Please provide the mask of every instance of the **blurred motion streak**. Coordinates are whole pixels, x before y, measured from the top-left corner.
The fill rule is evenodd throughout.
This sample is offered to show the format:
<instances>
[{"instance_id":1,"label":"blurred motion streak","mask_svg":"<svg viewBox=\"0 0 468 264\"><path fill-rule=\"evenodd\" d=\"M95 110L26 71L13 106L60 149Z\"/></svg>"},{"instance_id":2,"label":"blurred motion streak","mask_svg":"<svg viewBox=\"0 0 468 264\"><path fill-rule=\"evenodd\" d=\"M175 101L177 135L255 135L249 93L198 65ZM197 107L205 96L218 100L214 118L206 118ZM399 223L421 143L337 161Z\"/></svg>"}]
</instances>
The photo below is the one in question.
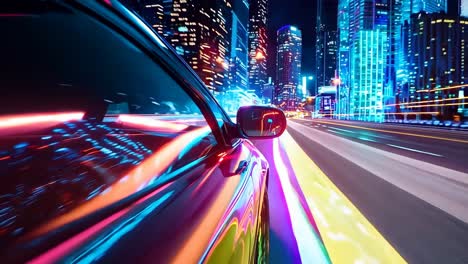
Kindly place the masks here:
<instances>
[{"instance_id":1,"label":"blurred motion streak","mask_svg":"<svg viewBox=\"0 0 468 264\"><path fill-rule=\"evenodd\" d=\"M235 196L234 194L239 183L240 177L227 177L224 182L223 185L218 187L217 195L214 201L210 203L210 207L206 211L200 222L196 225L195 230L191 231L189 237L187 237L185 241L181 243L180 249L177 254L172 260L171 263L195 263L200 260L200 258L207 255L206 259L209 262L213 261L216 262L216 258L213 257L214 252L204 252L206 245L215 240L217 235L211 238L212 230L221 230L217 225L226 221L223 214L231 202L231 198ZM217 248L217 245L213 245L210 247L212 251ZM220 241L224 240L222 237ZM210 177L208 175L204 177Z\"/></svg>"},{"instance_id":2,"label":"blurred motion streak","mask_svg":"<svg viewBox=\"0 0 468 264\"><path fill-rule=\"evenodd\" d=\"M359 129L366 130L381 132L392 134L395 134L409 136L424 138L435 139L444 141L448 141L461 143L468 144L468 140L464 140L452 138L448 138L435 136L425 135L410 133L394 131L390 130L380 129L371 128L359 126L340 123L335 122L331 122L320 120L313 120L318 123L328 124L346 127L355 128Z\"/></svg>"},{"instance_id":3,"label":"blurred motion streak","mask_svg":"<svg viewBox=\"0 0 468 264\"><path fill-rule=\"evenodd\" d=\"M120 218L131 210L128 208L120 211L108 217L96 224L82 232L74 236L55 247L51 249L43 254L32 260L28 263L34 264L47 263L53 263L59 260L68 253L72 252L75 249L100 232L107 227L111 226L112 223ZM135 203L138 204L151 197L160 193L167 189L171 184L166 184L168 185L163 186ZM169 197L170 193L159 199L157 204L159 205Z\"/></svg>"},{"instance_id":4,"label":"blurred motion streak","mask_svg":"<svg viewBox=\"0 0 468 264\"><path fill-rule=\"evenodd\" d=\"M53 126L58 124L64 122L75 120L81 120L85 114L82 112L71 112L69 113L53 113L31 114L18 115L4 116L0 116L0 132L5 132L4 130L8 131L8 129L17 128L31 128L35 129L39 125L41 125L41 128Z\"/></svg>"},{"instance_id":5,"label":"blurred motion streak","mask_svg":"<svg viewBox=\"0 0 468 264\"><path fill-rule=\"evenodd\" d=\"M301 260L302 263L330 263L330 261L327 257L326 251L319 236L308 219L302 207L297 195L297 190L294 190L289 178L292 177L292 170L289 170L280 154L281 153L280 144L278 139L273 139L273 150L274 164L276 167L288 209L293 231L298 247ZM284 140L284 135L280 138Z\"/></svg>"},{"instance_id":6,"label":"blurred motion streak","mask_svg":"<svg viewBox=\"0 0 468 264\"><path fill-rule=\"evenodd\" d=\"M210 130L209 126L205 126L191 131L181 135L164 145L156 152L150 156L142 163L135 168L119 181L116 182L99 195L68 213L53 220L43 225L33 232L33 236L41 235L73 221L81 218L91 213L114 203L124 198L129 196L135 192L144 188L149 185L166 170L171 163L177 159L179 155L188 144L196 139L205 136Z\"/></svg>"},{"instance_id":7,"label":"blurred motion streak","mask_svg":"<svg viewBox=\"0 0 468 264\"><path fill-rule=\"evenodd\" d=\"M377 230L360 212L307 155L287 132L282 138L285 150L293 168L295 175L308 203L321 234L326 248L333 263L407 263Z\"/></svg>"},{"instance_id":8,"label":"blurred motion streak","mask_svg":"<svg viewBox=\"0 0 468 264\"><path fill-rule=\"evenodd\" d=\"M182 131L188 127L187 125L174 123L166 121L158 120L151 118L151 115L147 116L149 117L144 116L128 115L119 115L118 118L119 121L130 124L137 125L149 128L157 128L159 132L159 130L164 130L166 129L172 132Z\"/></svg>"}]
</instances>

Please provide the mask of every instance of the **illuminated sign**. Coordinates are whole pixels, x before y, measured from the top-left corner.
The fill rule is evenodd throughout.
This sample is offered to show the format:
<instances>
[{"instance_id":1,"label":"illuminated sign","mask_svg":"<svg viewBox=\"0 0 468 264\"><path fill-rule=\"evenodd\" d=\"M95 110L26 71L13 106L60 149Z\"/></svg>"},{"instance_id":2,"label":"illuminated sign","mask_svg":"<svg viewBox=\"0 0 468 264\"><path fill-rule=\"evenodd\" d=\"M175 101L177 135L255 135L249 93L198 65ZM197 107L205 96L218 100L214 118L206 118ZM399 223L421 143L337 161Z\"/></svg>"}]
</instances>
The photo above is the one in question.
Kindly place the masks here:
<instances>
[{"instance_id":1,"label":"illuminated sign","mask_svg":"<svg viewBox=\"0 0 468 264\"><path fill-rule=\"evenodd\" d=\"M337 87L335 86L322 86L318 87L318 93L321 94L336 94L337 92Z\"/></svg>"}]
</instances>

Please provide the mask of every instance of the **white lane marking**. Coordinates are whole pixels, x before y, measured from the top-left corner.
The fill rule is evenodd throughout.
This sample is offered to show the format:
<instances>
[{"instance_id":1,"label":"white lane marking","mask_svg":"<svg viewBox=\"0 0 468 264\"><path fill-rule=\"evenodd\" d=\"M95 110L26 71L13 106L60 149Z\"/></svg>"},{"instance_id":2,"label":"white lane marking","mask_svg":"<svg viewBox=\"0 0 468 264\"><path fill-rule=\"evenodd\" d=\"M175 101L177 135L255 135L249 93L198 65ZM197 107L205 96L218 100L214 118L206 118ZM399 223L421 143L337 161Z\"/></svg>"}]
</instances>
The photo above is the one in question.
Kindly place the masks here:
<instances>
[{"instance_id":1,"label":"white lane marking","mask_svg":"<svg viewBox=\"0 0 468 264\"><path fill-rule=\"evenodd\" d=\"M292 122L287 124L295 131L353 163L368 171L378 177L450 214L468 224L468 173L465 173L423 161L397 154L358 142L320 130L306 127L296 123ZM360 175L353 175L358 179Z\"/></svg>"},{"instance_id":2,"label":"white lane marking","mask_svg":"<svg viewBox=\"0 0 468 264\"><path fill-rule=\"evenodd\" d=\"M387 145L392 147L401 149L410 151L424 154L440 157L444 157L441 155L429 152L427 152L423 151L410 148L408 148L396 145L391 144L387 144Z\"/></svg>"},{"instance_id":3,"label":"white lane marking","mask_svg":"<svg viewBox=\"0 0 468 264\"><path fill-rule=\"evenodd\" d=\"M357 137L360 139L366 141L372 142L376 142L378 141L369 138L363 137Z\"/></svg>"},{"instance_id":4,"label":"white lane marking","mask_svg":"<svg viewBox=\"0 0 468 264\"><path fill-rule=\"evenodd\" d=\"M342 135L346 135L345 136L347 135L341 132L328 129L327 130L327 131L338 134Z\"/></svg>"},{"instance_id":5,"label":"white lane marking","mask_svg":"<svg viewBox=\"0 0 468 264\"><path fill-rule=\"evenodd\" d=\"M350 130L333 127L331 127L329 128L337 130L350 133L355 133L355 132Z\"/></svg>"}]
</instances>

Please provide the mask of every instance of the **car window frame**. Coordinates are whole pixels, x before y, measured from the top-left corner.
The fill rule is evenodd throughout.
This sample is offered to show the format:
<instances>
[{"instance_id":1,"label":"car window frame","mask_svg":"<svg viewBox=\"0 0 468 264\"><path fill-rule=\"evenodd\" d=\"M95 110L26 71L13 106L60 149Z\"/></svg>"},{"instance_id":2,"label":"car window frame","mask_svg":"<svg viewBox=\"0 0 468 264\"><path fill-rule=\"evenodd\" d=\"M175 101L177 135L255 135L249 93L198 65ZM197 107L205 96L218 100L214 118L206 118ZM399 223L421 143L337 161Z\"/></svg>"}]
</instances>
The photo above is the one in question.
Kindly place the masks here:
<instances>
[{"instance_id":1,"label":"car window frame","mask_svg":"<svg viewBox=\"0 0 468 264\"><path fill-rule=\"evenodd\" d=\"M211 129L219 146L223 149L234 146L229 138L230 133L236 126L231 120L198 76L193 70L180 56L176 54L175 50L136 14L130 11L117 1L108 2L104 1L94 1L76 0L69 3L72 7L81 11L102 24L129 41L137 47L168 74L183 89L199 108ZM214 115L217 111L221 116L222 125L218 125L218 118Z\"/></svg>"},{"instance_id":2,"label":"car window frame","mask_svg":"<svg viewBox=\"0 0 468 264\"><path fill-rule=\"evenodd\" d=\"M224 150L223 146L227 146L223 129L230 121L226 114L200 80L183 60L175 54L170 46L166 44L166 51L145 34L135 23L128 22L124 15L120 14L106 4L100 2L75 0L68 2L63 2L59 4L82 13L77 15L85 15L132 43L171 77L187 94L200 109L215 137L216 141L221 148L215 147L206 155L170 173L172 176L159 184L150 186L86 216L59 228L53 232L41 238L41 245L33 241L25 242L27 246L23 244L17 247L9 248L11 255L7 256L12 259L24 261L29 260L40 252L43 253L71 236L84 230L108 216L132 204L137 200L153 192L157 188L175 182L188 171L192 170L199 163ZM219 126L216 116L212 112L213 110L221 112L224 126ZM135 31L125 32L123 28L129 28Z\"/></svg>"}]
</instances>

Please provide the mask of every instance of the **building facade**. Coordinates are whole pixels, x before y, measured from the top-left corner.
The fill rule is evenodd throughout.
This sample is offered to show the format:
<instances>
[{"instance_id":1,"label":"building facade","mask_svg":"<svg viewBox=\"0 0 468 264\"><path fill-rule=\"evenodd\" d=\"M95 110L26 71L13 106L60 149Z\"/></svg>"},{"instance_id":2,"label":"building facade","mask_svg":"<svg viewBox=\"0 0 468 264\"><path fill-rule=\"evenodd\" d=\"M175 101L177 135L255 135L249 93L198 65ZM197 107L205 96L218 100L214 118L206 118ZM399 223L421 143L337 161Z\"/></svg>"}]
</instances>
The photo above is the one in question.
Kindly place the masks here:
<instances>
[{"instance_id":1,"label":"building facade","mask_svg":"<svg viewBox=\"0 0 468 264\"><path fill-rule=\"evenodd\" d=\"M317 4L316 40L316 63L315 61L316 69L316 85L314 93L317 93L317 87L330 85L331 80L335 78L337 66L337 18L329 15L329 10L337 10L338 6L338 0L318 0Z\"/></svg>"},{"instance_id":2,"label":"building facade","mask_svg":"<svg viewBox=\"0 0 468 264\"><path fill-rule=\"evenodd\" d=\"M393 97L393 90L385 86L385 75L389 49L388 33L389 19L389 6L387 0L343 0L339 2L338 16L339 38L338 59L338 72L341 83L338 88L338 99L337 112L340 118L346 118L367 121L380 122L384 120L385 115L384 102L389 98Z\"/></svg>"},{"instance_id":3,"label":"building facade","mask_svg":"<svg viewBox=\"0 0 468 264\"><path fill-rule=\"evenodd\" d=\"M231 14L230 22L228 26L231 38L230 43L229 62L230 60L229 77L229 85L230 89L248 89L249 82L248 65L248 32L249 10L249 4L244 0L233 0L233 7Z\"/></svg>"},{"instance_id":4,"label":"building facade","mask_svg":"<svg viewBox=\"0 0 468 264\"><path fill-rule=\"evenodd\" d=\"M231 3L224 0L207 0L203 1L193 0L173 0L173 6L170 24L172 35L170 42L178 54L182 56L198 74L208 88L215 94L222 92L228 86L229 76L229 50L230 42L228 25L231 14Z\"/></svg>"},{"instance_id":5,"label":"building facade","mask_svg":"<svg viewBox=\"0 0 468 264\"><path fill-rule=\"evenodd\" d=\"M137 12L154 30L167 39L170 37L171 30L170 27L170 22L173 4L173 0L122 0L121 2L129 8Z\"/></svg>"},{"instance_id":6,"label":"building facade","mask_svg":"<svg viewBox=\"0 0 468 264\"><path fill-rule=\"evenodd\" d=\"M297 27L288 25L281 28L277 31L277 52L276 75L275 103L285 110L295 110L298 104L297 91L301 81L302 43L302 33Z\"/></svg>"},{"instance_id":7,"label":"building facade","mask_svg":"<svg viewBox=\"0 0 468 264\"><path fill-rule=\"evenodd\" d=\"M455 115L465 116L464 97L466 89L464 85L468 84L468 57L465 57L465 52L468 52L468 18L453 16L442 13L434 13L430 14L422 12L411 16L410 25L408 29L409 41L408 51L409 73L409 91L408 96L401 108L403 112L414 112L425 113L427 118L434 117L443 120L452 120Z\"/></svg>"},{"instance_id":8,"label":"building facade","mask_svg":"<svg viewBox=\"0 0 468 264\"><path fill-rule=\"evenodd\" d=\"M249 7L249 25L248 29L249 55L249 63L248 67L249 73L249 85L250 89L255 90L260 97L263 93L262 90L268 79L267 70L267 61L268 57L267 50L267 44L268 40L267 35L268 0L251 0Z\"/></svg>"},{"instance_id":9,"label":"building facade","mask_svg":"<svg viewBox=\"0 0 468 264\"><path fill-rule=\"evenodd\" d=\"M316 45L316 83L317 87L330 85L331 81L336 77L337 61L337 31L320 31L318 33Z\"/></svg>"}]
</instances>

